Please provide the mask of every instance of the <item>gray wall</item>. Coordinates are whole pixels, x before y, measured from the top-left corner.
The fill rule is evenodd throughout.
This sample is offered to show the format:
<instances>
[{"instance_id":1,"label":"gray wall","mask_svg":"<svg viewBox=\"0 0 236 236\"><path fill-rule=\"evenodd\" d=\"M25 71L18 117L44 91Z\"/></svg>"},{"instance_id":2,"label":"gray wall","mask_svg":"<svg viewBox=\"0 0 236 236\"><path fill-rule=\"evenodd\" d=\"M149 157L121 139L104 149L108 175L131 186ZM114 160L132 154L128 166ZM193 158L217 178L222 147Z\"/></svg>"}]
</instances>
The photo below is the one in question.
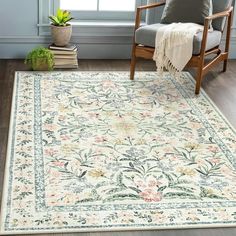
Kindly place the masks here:
<instances>
[{"instance_id":1,"label":"gray wall","mask_svg":"<svg viewBox=\"0 0 236 236\"><path fill-rule=\"evenodd\" d=\"M0 15L1 19L0 24L0 35L1 37L14 36L33 36L37 35L38 31L37 32L38 14L38 1L34 0L19 0L21 1L13 0L0 0Z\"/></svg>"},{"instance_id":2,"label":"gray wall","mask_svg":"<svg viewBox=\"0 0 236 236\"><path fill-rule=\"evenodd\" d=\"M38 29L37 25L38 21L38 0L19 0L21 1L13 0L0 0L0 58L7 58L24 57L25 53L31 48L38 43L32 43L33 40L37 39L38 33Z\"/></svg>"},{"instance_id":3,"label":"gray wall","mask_svg":"<svg viewBox=\"0 0 236 236\"><path fill-rule=\"evenodd\" d=\"M27 52L38 45L48 46L51 41L47 15L53 12L52 5L48 4L48 0L0 0L0 58L24 58ZM96 27L87 25L81 25L73 26L73 35L72 42L79 44L79 57L82 58L129 58L131 49L133 30L132 25L114 26L108 26L105 24ZM231 58L236 58L236 16L234 22L231 46ZM157 0L149 0L153 2Z\"/></svg>"}]
</instances>

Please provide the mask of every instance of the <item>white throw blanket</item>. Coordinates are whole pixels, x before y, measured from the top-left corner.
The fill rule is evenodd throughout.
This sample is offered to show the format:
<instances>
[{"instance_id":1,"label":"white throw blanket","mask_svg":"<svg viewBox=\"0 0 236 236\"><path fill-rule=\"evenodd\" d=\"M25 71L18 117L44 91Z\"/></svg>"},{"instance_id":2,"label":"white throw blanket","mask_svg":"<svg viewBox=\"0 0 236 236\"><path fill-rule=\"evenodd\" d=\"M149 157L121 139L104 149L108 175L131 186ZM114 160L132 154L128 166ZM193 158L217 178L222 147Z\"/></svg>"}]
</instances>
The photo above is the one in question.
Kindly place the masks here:
<instances>
[{"instance_id":1,"label":"white throw blanket","mask_svg":"<svg viewBox=\"0 0 236 236\"><path fill-rule=\"evenodd\" d=\"M200 31L203 31L203 26L198 24L190 23L174 23L161 27L157 30L156 37L155 51L153 58L156 62L157 70L161 75L165 68L174 76L179 76L181 71L182 71L192 56L193 50L193 43L194 35Z\"/></svg>"}]
</instances>

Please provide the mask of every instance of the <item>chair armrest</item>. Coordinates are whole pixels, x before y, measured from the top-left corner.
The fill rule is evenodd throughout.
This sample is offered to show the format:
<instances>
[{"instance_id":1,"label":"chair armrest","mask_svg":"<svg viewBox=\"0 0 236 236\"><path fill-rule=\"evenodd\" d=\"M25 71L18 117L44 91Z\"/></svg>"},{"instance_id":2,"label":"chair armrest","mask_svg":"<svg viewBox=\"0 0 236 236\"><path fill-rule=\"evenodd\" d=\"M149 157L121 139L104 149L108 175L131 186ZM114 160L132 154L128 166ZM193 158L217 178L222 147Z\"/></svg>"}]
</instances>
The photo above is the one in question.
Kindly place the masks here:
<instances>
[{"instance_id":1,"label":"chair armrest","mask_svg":"<svg viewBox=\"0 0 236 236\"><path fill-rule=\"evenodd\" d=\"M162 2L161 2L153 4L141 6L137 7L136 15L135 24L135 31L139 28L141 20L141 11L148 9L149 9L162 6L166 4L166 2L164 1Z\"/></svg>"},{"instance_id":2,"label":"chair armrest","mask_svg":"<svg viewBox=\"0 0 236 236\"><path fill-rule=\"evenodd\" d=\"M231 11L232 13L233 7L230 7L228 10L217 13L209 16L204 19L206 20L210 20L208 21L213 20L218 18L227 17L228 17L230 13Z\"/></svg>"},{"instance_id":3,"label":"chair armrest","mask_svg":"<svg viewBox=\"0 0 236 236\"><path fill-rule=\"evenodd\" d=\"M144 9L148 9L158 7L166 4L166 2L162 1L164 2L161 2L153 4L146 5L137 7L137 9L144 10Z\"/></svg>"},{"instance_id":4,"label":"chair armrest","mask_svg":"<svg viewBox=\"0 0 236 236\"><path fill-rule=\"evenodd\" d=\"M230 37L230 33L232 21L232 15L233 7L230 7L228 10L224 11L211 15L207 17L205 17L204 26L202 42L201 46L201 50L200 54L203 55L204 55L206 47L206 45L208 34L210 22L215 19L225 17L229 18L228 23L227 32L227 36L226 40L228 43L229 44ZM228 47L227 45L227 49L228 51Z\"/></svg>"}]
</instances>

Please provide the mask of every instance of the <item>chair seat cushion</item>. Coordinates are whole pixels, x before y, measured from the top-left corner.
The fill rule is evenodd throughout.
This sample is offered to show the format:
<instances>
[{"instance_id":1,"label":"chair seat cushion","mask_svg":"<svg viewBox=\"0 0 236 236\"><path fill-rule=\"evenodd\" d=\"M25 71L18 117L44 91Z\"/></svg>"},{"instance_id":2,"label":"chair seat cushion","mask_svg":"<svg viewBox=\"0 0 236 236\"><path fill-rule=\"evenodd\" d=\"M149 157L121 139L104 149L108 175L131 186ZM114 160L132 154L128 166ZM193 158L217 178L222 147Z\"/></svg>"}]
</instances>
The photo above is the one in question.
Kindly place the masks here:
<instances>
[{"instance_id":1,"label":"chair seat cushion","mask_svg":"<svg viewBox=\"0 0 236 236\"><path fill-rule=\"evenodd\" d=\"M135 43L140 44L151 47L155 47L155 43L156 33L157 29L165 25L166 24L162 24L158 23L159 24L154 24L141 27L136 31L135 36ZM219 45L220 43L222 34L221 31L214 30L214 31L208 33L208 37L206 46L206 50L209 50ZM202 39L202 32L198 32L196 36L194 36L193 45L193 54L196 55L200 54L201 45Z\"/></svg>"}]
</instances>

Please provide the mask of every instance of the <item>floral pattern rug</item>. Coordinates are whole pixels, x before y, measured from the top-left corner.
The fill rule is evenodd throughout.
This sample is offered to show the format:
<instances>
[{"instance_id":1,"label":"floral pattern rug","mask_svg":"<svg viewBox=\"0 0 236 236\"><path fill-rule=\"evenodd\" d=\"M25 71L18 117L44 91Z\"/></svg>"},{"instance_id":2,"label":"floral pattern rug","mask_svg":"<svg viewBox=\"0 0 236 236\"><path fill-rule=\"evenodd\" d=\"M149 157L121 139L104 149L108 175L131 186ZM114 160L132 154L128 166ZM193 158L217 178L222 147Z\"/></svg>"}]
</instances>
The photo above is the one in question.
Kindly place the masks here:
<instances>
[{"instance_id":1,"label":"floral pattern rug","mask_svg":"<svg viewBox=\"0 0 236 236\"><path fill-rule=\"evenodd\" d=\"M135 81L129 81L129 72L54 72L48 73L16 72L11 118L1 218L1 233L5 234L57 232L69 232L127 230L236 226L236 132L202 90L199 96L194 95L195 82L187 72L179 79L172 79L167 72L161 79L155 72L137 72Z\"/></svg>"}]
</instances>

